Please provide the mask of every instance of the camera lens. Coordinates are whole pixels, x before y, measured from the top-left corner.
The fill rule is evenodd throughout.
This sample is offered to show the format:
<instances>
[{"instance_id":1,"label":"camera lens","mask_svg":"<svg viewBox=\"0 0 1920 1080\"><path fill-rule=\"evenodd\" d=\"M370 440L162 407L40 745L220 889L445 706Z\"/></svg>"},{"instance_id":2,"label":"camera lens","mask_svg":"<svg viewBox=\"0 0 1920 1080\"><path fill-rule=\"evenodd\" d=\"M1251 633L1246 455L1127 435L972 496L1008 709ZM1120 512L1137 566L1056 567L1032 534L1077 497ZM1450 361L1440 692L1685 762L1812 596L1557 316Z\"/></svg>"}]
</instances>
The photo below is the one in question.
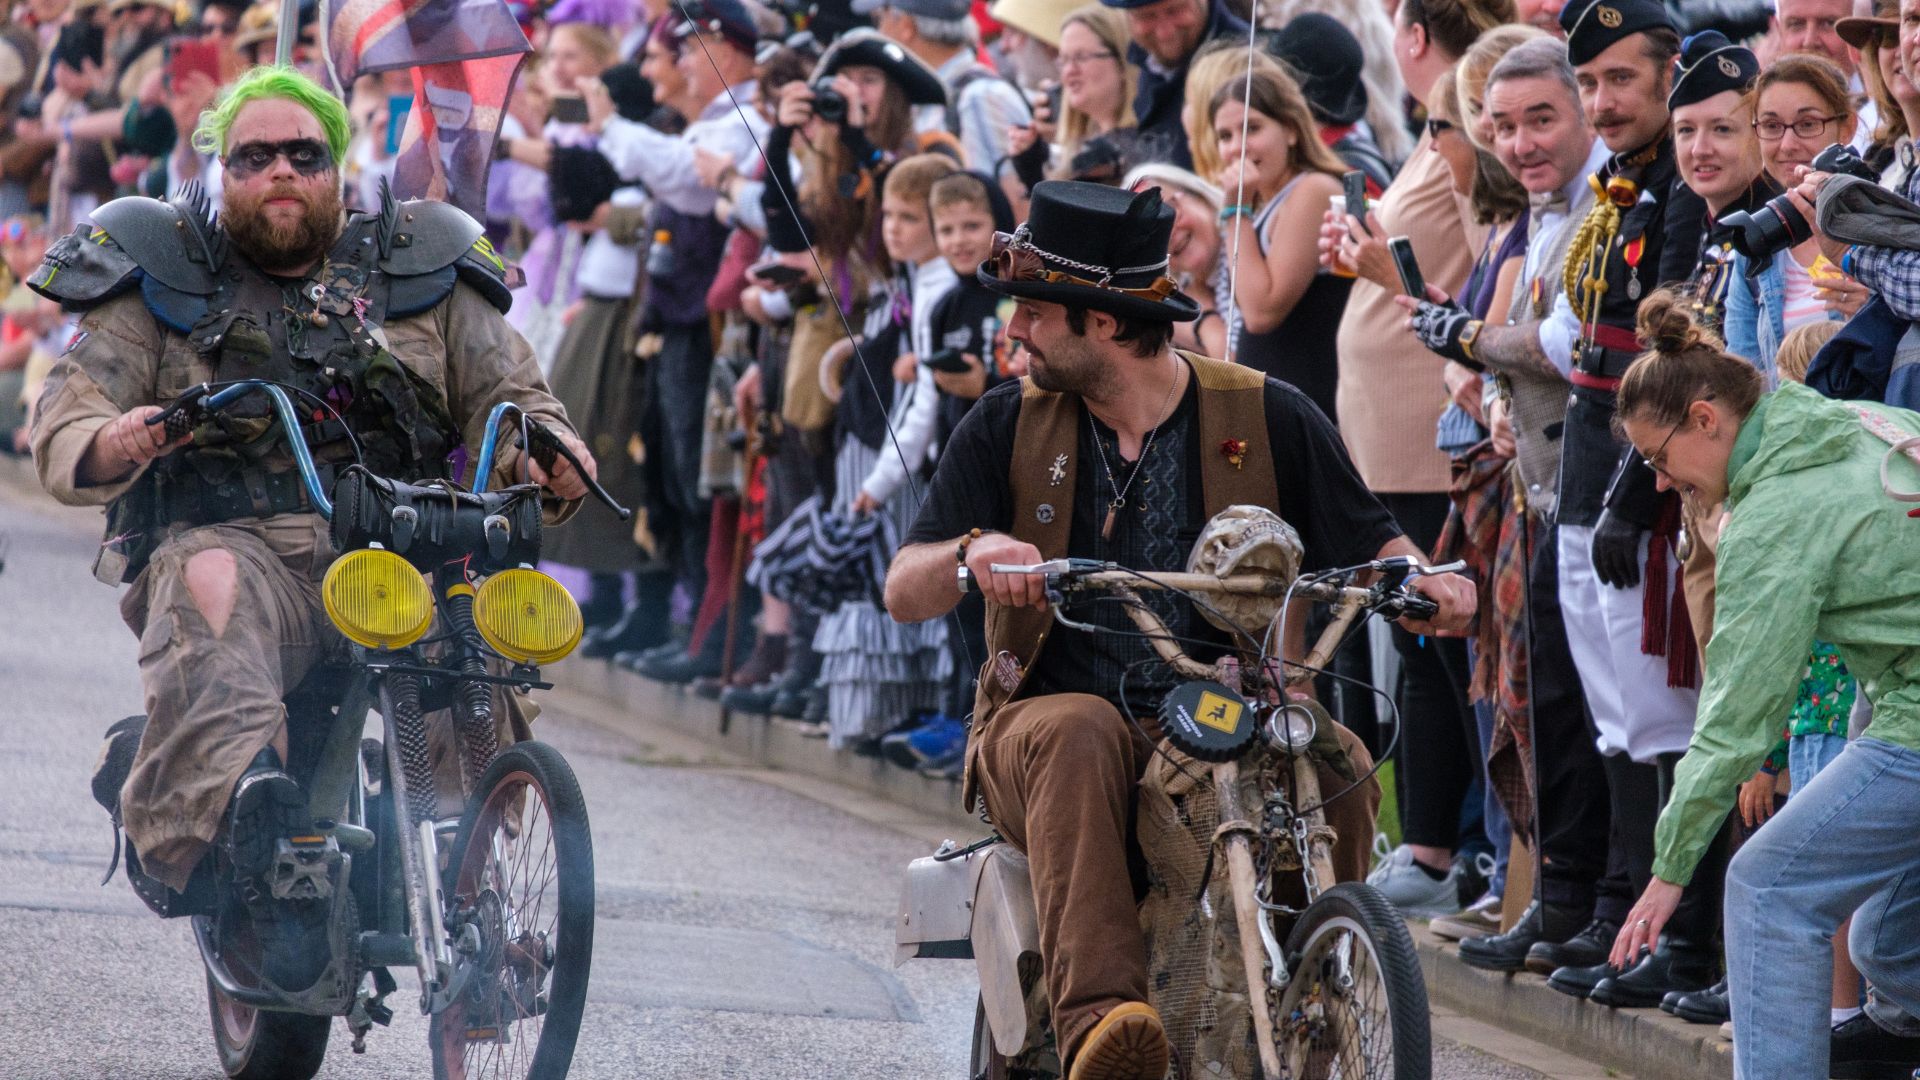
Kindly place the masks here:
<instances>
[{"instance_id":1,"label":"camera lens","mask_svg":"<svg viewBox=\"0 0 1920 1080\"><path fill-rule=\"evenodd\" d=\"M848 112L848 103L845 97L831 86L829 80L823 79L814 86L813 113L824 121L835 123L845 122Z\"/></svg>"},{"instance_id":2,"label":"camera lens","mask_svg":"<svg viewBox=\"0 0 1920 1080\"><path fill-rule=\"evenodd\" d=\"M1755 263L1769 260L1779 253L1812 237L1812 228L1784 194L1768 201L1760 210L1750 213L1737 211L1719 220L1718 224L1732 231L1731 244L1738 253Z\"/></svg>"}]
</instances>

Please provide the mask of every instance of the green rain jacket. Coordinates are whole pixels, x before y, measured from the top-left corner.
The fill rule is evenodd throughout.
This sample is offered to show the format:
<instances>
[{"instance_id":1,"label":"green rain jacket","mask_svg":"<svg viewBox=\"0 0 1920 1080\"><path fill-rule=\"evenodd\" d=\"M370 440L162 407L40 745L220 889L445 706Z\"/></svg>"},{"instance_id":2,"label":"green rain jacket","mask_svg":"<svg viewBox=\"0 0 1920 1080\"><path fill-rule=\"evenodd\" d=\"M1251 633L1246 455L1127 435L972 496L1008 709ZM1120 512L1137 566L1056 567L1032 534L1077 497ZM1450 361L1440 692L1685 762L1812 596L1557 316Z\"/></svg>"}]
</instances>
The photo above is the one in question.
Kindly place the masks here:
<instances>
[{"instance_id":1,"label":"green rain jacket","mask_svg":"<svg viewBox=\"0 0 1920 1080\"><path fill-rule=\"evenodd\" d=\"M1790 383L1763 397L1739 430L1728 466L1728 519L1719 538L1714 629L1705 654L1705 682L1690 748L1678 766L1672 795L1657 824L1655 876L1684 885L1736 801L1738 785L1751 777L1778 740L1781 718L1791 713L1810 641L1834 642L1874 708L1871 737L1920 751L1920 557L1920 524L1882 490L1879 467L1890 446L1861 422L1863 408L1887 417L1901 431L1920 434L1920 414L1870 403L1834 401ZM1920 488L1920 467L1901 456L1888 475L1896 489Z\"/></svg>"}]
</instances>

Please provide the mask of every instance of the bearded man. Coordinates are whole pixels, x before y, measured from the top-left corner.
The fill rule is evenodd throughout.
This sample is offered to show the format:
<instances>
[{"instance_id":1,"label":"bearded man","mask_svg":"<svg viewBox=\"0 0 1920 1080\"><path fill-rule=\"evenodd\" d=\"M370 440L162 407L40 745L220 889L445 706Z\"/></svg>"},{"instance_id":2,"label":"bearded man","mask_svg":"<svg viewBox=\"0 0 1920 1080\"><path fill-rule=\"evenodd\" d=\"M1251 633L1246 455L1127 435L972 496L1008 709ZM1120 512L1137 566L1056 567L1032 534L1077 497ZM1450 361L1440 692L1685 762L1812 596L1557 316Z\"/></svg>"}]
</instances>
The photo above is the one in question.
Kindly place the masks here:
<instances>
[{"instance_id":1,"label":"bearded man","mask_svg":"<svg viewBox=\"0 0 1920 1080\"><path fill-rule=\"evenodd\" d=\"M449 453L480 442L491 406L509 400L556 429L590 474L594 464L544 383L527 343L502 320L510 301L503 266L472 219L445 203L387 204L379 214L343 213L340 169L349 136L346 108L312 80L285 68L255 68L201 118L194 144L224 162L223 213L214 221L200 198L114 200L53 246L28 284L83 315L72 341L46 381L31 439L41 484L64 504L108 506L108 533L95 573L108 584L131 583L121 613L138 637L147 724L110 743L95 794L115 812L130 837L129 880L161 915L195 914L212 900L196 867L223 836L239 879L266 871L276 840L306 827L304 794L282 768L288 746L283 695L345 643L324 615L317 588L333 556L327 522L309 502L283 437L256 395L178 440L148 420L200 382L261 378L292 386L324 486L357 455L376 474L410 481L451 476ZM562 462L549 472L529 461L529 474L549 489L548 520L567 515L585 492L583 477ZM521 455L504 449L496 474L511 483Z\"/></svg>"}]
</instances>

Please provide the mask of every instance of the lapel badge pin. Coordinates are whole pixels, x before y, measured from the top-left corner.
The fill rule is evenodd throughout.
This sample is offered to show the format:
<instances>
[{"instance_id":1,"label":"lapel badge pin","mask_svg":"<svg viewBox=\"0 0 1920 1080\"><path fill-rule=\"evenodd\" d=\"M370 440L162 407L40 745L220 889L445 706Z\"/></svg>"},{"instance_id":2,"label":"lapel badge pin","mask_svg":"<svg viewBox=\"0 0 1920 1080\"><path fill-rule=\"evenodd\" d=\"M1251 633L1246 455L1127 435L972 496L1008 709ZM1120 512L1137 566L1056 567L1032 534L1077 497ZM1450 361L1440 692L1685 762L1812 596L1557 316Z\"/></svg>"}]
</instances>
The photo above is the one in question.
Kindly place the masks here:
<instances>
[{"instance_id":1,"label":"lapel badge pin","mask_svg":"<svg viewBox=\"0 0 1920 1080\"><path fill-rule=\"evenodd\" d=\"M1059 486L1064 480L1068 457L1066 453L1060 453L1054 460L1049 469L1050 482L1051 486Z\"/></svg>"},{"instance_id":2,"label":"lapel badge pin","mask_svg":"<svg viewBox=\"0 0 1920 1080\"><path fill-rule=\"evenodd\" d=\"M1042 503L1037 506L1035 513L1037 521L1043 525L1051 524L1055 517L1054 507L1048 503Z\"/></svg>"}]
</instances>

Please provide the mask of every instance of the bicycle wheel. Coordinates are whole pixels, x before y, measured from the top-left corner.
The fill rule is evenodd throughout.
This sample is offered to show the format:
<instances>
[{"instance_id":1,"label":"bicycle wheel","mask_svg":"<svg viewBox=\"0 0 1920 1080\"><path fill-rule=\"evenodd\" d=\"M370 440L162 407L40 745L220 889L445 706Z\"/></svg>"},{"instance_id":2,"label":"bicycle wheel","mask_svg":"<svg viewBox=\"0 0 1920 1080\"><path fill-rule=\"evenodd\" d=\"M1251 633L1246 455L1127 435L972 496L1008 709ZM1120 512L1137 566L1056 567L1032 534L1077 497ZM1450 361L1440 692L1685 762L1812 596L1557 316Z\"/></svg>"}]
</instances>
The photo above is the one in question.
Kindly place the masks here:
<instances>
[{"instance_id":1,"label":"bicycle wheel","mask_svg":"<svg viewBox=\"0 0 1920 1080\"><path fill-rule=\"evenodd\" d=\"M239 1003L218 990L209 974L206 981L210 1019L220 1063L226 1075L237 1080L307 1080L318 1073L324 1060L331 1031L331 1017L262 1010ZM243 918L237 927L223 927L221 934L222 955L234 977L257 983L262 948Z\"/></svg>"},{"instance_id":2,"label":"bicycle wheel","mask_svg":"<svg viewBox=\"0 0 1920 1080\"><path fill-rule=\"evenodd\" d=\"M1291 978L1282 995L1275 1041L1289 1080L1430 1080L1431 1054L1428 1002L1419 964L1403 920L1374 887L1351 881L1334 886L1312 903L1298 920L1285 945Z\"/></svg>"},{"instance_id":3,"label":"bicycle wheel","mask_svg":"<svg viewBox=\"0 0 1920 1080\"><path fill-rule=\"evenodd\" d=\"M569 1069L584 1008L592 948L594 889L592 845L584 801L573 773L557 750L535 741L506 747L487 770L473 796L452 850L447 888L450 930L472 925L478 932L480 949L462 962L479 965L468 990L429 1022L435 1073L437 1080L560 1080Z\"/></svg>"}]
</instances>

